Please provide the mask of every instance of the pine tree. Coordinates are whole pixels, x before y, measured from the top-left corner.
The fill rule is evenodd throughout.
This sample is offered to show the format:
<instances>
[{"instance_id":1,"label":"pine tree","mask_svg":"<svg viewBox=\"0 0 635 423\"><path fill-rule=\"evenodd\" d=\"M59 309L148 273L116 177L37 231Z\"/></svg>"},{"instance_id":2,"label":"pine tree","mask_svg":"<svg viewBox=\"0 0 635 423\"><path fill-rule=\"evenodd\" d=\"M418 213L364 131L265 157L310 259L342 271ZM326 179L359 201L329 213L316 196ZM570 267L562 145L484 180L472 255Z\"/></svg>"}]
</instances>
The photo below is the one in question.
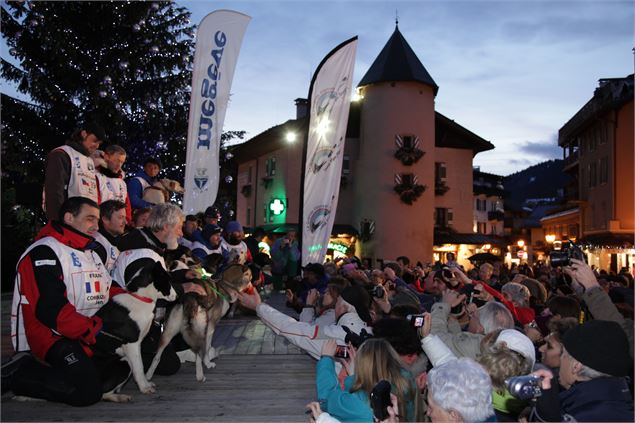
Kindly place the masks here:
<instances>
[{"instance_id":1,"label":"pine tree","mask_svg":"<svg viewBox=\"0 0 635 423\"><path fill-rule=\"evenodd\" d=\"M39 217L46 154L52 149L63 144L75 127L85 119L97 120L105 127L110 142L123 146L128 152L126 168L129 173L135 173L146 156L159 156L163 163L166 176L182 181L184 171L192 63L194 26L189 23L189 11L170 2L156 2L4 1L1 8L1 29L12 59L2 59L1 70L3 79L14 82L19 92L25 94L26 102L2 94L2 272L3 290L11 288L13 271L17 259L31 241L42 221Z\"/></svg>"},{"instance_id":2,"label":"pine tree","mask_svg":"<svg viewBox=\"0 0 635 423\"><path fill-rule=\"evenodd\" d=\"M11 185L25 181L42 183L44 159L48 151L62 144L78 123L85 119L97 120L106 128L110 143L122 145L128 152L128 171L135 172L146 156L157 156L162 159L167 176L182 180L184 168L194 26L189 21L190 12L170 2L96 2L10 1L4 3L2 9L2 32L15 63L2 59L2 76L16 85L30 100L25 102L2 96L3 116L2 138L3 150L3 182Z\"/></svg>"}]
</instances>

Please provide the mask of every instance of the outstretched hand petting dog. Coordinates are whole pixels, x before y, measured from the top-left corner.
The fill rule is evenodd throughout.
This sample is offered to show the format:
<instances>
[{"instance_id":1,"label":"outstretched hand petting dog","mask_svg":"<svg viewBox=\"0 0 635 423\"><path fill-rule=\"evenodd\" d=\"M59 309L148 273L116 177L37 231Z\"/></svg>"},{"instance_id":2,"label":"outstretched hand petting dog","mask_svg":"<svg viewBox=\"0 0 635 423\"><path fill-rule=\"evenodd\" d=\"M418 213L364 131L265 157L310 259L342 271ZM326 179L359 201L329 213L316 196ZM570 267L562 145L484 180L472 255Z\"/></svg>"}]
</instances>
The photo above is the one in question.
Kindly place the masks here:
<instances>
[{"instance_id":1,"label":"outstretched hand petting dog","mask_svg":"<svg viewBox=\"0 0 635 423\"><path fill-rule=\"evenodd\" d=\"M254 289L251 293L246 292L242 292L238 293L238 299L240 304L244 307L255 311L258 305L262 303L261 298L257 290Z\"/></svg>"}]
</instances>

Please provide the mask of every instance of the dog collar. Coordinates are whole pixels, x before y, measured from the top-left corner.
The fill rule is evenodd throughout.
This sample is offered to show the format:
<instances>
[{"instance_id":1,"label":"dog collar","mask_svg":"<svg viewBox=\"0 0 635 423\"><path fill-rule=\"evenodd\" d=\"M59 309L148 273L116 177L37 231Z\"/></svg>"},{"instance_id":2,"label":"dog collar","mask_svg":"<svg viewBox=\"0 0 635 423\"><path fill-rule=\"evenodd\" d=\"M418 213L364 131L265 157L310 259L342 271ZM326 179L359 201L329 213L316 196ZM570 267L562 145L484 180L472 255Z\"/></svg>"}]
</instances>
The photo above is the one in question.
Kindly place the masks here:
<instances>
[{"instance_id":1,"label":"dog collar","mask_svg":"<svg viewBox=\"0 0 635 423\"><path fill-rule=\"evenodd\" d=\"M152 299L147 297L141 296L131 292L129 292L129 294L141 301L147 303L152 303L153 301Z\"/></svg>"},{"instance_id":2,"label":"dog collar","mask_svg":"<svg viewBox=\"0 0 635 423\"><path fill-rule=\"evenodd\" d=\"M217 288L212 285L210 285L211 290L213 291L226 301L229 303L231 303L230 299L224 293L220 292Z\"/></svg>"}]
</instances>

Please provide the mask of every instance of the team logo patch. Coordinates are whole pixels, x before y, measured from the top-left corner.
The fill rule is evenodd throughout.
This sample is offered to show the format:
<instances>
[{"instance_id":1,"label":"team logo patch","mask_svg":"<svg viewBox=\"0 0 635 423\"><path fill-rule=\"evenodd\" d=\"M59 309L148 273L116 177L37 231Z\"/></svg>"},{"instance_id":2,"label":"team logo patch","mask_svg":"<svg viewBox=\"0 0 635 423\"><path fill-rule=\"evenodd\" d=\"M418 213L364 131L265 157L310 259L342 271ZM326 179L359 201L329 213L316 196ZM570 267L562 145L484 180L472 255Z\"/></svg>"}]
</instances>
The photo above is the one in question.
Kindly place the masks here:
<instances>
[{"instance_id":1,"label":"team logo patch","mask_svg":"<svg viewBox=\"0 0 635 423\"><path fill-rule=\"evenodd\" d=\"M75 363L79 361L76 357L74 353L70 353L64 357L64 360L68 366Z\"/></svg>"},{"instance_id":2,"label":"team logo patch","mask_svg":"<svg viewBox=\"0 0 635 423\"><path fill-rule=\"evenodd\" d=\"M196 186L199 190L203 190L207 183L209 179L207 175L207 169L205 168L196 168L194 179L194 181Z\"/></svg>"},{"instance_id":3,"label":"team logo patch","mask_svg":"<svg viewBox=\"0 0 635 423\"><path fill-rule=\"evenodd\" d=\"M72 262L75 267L82 267L81 262L79 258L74 252L71 252L71 256Z\"/></svg>"},{"instance_id":4,"label":"team logo patch","mask_svg":"<svg viewBox=\"0 0 635 423\"><path fill-rule=\"evenodd\" d=\"M54 265L58 264L56 260L36 260L35 263L36 268L38 266Z\"/></svg>"},{"instance_id":5,"label":"team logo patch","mask_svg":"<svg viewBox=\"0 0 635 423\"><path fill-rule=\"evenodd\" d=\"M329 216L331 212L330 208L325 206L319 206L312 210L307 223L307 227L311 233L315 232L320 228L324 226L328 223Z\"/></svg>"},{"instance_id":6,"label":"team logo patch","mask_svg":"<svg viewBox=\"0 0 635 423\"><path fill-rule=\"evenodd\" d=\"M81 169L81 162L79 157L74 157L75 166L77 169Z\"/></svg>"}]
</instances>

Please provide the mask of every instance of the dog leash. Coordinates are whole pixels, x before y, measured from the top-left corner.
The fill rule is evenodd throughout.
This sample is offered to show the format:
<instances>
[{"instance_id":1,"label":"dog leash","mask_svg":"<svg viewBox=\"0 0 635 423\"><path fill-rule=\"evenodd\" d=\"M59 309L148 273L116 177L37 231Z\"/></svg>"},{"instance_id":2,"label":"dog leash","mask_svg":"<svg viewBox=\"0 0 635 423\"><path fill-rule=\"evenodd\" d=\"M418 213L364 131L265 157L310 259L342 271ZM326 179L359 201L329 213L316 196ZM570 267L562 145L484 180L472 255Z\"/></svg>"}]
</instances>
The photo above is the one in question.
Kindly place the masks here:
<instances>
[{"instance_id":1,"label":"dog leash","mask_svg":"<svg viewBox=\"0 0 635 423\"><path fill-rule=\"evenodd\" d=\"M226 301L229 303L231 303L230 299L223 293L218 290L214 285L210 284L209 285L209 286L211 289L213 291Z\"/></svg>"}]
</instances>

